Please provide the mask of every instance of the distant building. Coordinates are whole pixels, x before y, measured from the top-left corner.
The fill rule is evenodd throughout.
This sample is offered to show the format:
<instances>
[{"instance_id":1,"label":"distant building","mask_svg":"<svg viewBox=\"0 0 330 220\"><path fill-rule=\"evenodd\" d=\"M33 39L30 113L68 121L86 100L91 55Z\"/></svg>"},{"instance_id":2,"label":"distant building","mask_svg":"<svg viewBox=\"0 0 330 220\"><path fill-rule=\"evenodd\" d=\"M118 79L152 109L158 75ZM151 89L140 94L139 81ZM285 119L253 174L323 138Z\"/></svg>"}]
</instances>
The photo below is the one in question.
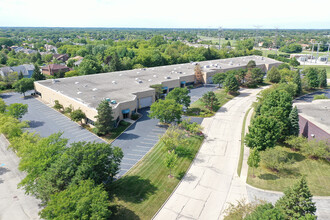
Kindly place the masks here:
<instances>
[{"instance_id":1,"label":"distant building","mask_svg":"<svg viewBox=\"0 0 330 220\"><path fill-rule=\"evenodd\" d=\"M16 72L19 74L22 73L24 78L31 78L32 75L34 70L34 65L30 64L24 64L22 65L10 67L4 67L0 68L0 74L3 78L4 77L8 76L9 73Z\"/></svg>"},{"instance_id":2,"label":"distant building","mask_svg":"<svg viewBox=\"0 0 330 220\"><path fill-rule=\"evenodd\" d=\"M309 103L296 103L297 108L299 113L299 120L300 134L309 139L324 140L330 141L330 100L325 99L321 100L316 100Z\"/></svg>"},{"instance_id":3,"label":"distant building","mask_svg":"<svg viewBox=\"0 0 330 220\"><path fill-rule=\"evenodd\" d=\"M328 57L326 56L321 56L320 58L319 56L319 61L323 62L327 62L328 61Z\"/></svg>"},{"instance_id":4,"label":"distant building","mask_svg":"<svg viewBox=\"0 0 330 220\"><path fill-rule=\"evenodd\" d=\"M55 54L53 55L54 59L65 62L69 59L69 55L67 54Z\"/></svg>"},{"instance_id":5,"label":"distant building","mask_svg":"<svg viewBox=\"0 0 330 220\"><path fill-rule=\"evenodd\" d=\"M70 71L70 68L64 65L58 64L51 64L46 66L45 66L40 69L42 69L42 73L46 75L52 75L52 77L55 73L62 72L66 72Z\"/></svg>"},{"instance_id":6,"label":"distant building","mask_svg":"<svg viewBox=\"0 0 330 220\"><path fill-rule=\"evenodd\" d=\"M57 53L57 47L53 46L54 45L45 44L44 47L46 51L51 51Z\"/></svg>"}]
</instances>

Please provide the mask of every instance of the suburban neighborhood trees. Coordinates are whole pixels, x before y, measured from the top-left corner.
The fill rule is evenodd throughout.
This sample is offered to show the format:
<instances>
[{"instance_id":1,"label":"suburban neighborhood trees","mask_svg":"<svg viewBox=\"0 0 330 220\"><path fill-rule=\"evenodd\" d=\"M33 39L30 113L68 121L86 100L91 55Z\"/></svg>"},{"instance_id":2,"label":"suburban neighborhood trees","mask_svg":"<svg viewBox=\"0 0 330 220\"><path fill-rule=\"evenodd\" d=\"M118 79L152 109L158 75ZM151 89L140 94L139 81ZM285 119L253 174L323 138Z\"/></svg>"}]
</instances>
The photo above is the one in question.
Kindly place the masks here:
<instances>
[{"instance_id":1,"label":"suburban neighborhood trees","mask_svg":"<svg viewBox=\"0 0 330 220\"><path fill-rule=\"evenodd\" d=\"M6 107L6 113L11 116L12 116L17 119L19 119L23 117L23 115L27 113L28 111L28 106L27 104L17 103L13 103Z\"/></svg>"},{"instance_id":2,"label":"suburban neighborhood trees","mask_svg":"<svg viewBox=\"0 0 330 220\"><path fill-rule=\"evenodd\" d=\"M166 99L172 99L174 100L181 105L185 106L187 109L189 106L191 101L190 99L189 92L187 88L174 88L171 92L170 91L166 97Z\"/></svg>"},{"instance_id":3,"label":"suburban neighborhood trees","mask_svg":"<svg viewBox=\"0 0 330 220\"><path fill-rule=\"evenodd\" d=\"M160 120L160 122L169 124L175 121L179 121L181 120L181 116L183 112L182 109L182 105L178 104L175 100L171 99L166 99L164 100L159 100L155 102L151 105L150 110L149 117L154 118L156 118Z\"/></svg>"},{"instance_id":4,"label":"suburban neighborhood trees","mask_svg":"<svg viewBox=\"0 0 330 220\"><path fill-rule=\"evenodd\" d=\"M211 111L212 111L214 106L218 103L218 100L214 92L212 91L210 91L206 93L202 96L202 100L206 108L210 110Z\"/></svg>"},{"instance_id":5,"label":"suburban neighborhood trees","mask_svg":"<svg viewBox=\"0 0 330 220\"><path fill-rule=\"evenodd\" d=\"M41 80L45 80L46 76L45 78L45 75L42 74L38 65L36 64L34 64L34 70L32 76L32 78L36 81Z\"/></svg>"},{"instance_id":6,"label":"suburban neighborhood trees","mask_svg":"<svg viewBox=\"0 0 330 220\"><path fill-rule=\"evenodd\" d=\"M109 133L114 126L113 118L112 113L112 109L107 100L103 100L103 102L102 100L97 108L98 113L97 117L96 115L97 121L95 122L95 126L97 130L97 133L101 135L105 135Z\"/></svg>"},{"instance_id":7,"label":"suburban neighborhood trees","mask_svg":"<svg viewBox=\"0 0 330 220\"><path fill-rule=\"evenodd\" d=\"M312 195L307 185L307 183L305 177L302 177L299 182L295 184L292 188L287 189L284 193L284 196L279 199L276 203L276 207L277 207L282 210L282 211L287 219L300 219L300 218L309 216L308 220L309 219L316 219L315 212L316 212L316 208L315 204L312 200Z\"/></svg>"},{"instance_id":8,"label":"suburban neighborhood trees","mask_svg":"<svg viewBox=\"0 0 330 220\"><path fill-rule=\"evenodd\" d=\"M15 89L15 91L20 93L24 95L25 98L25 91L26 93L29 89L30 90L34 89L34 80L30 78L23 78L13 84L13 86Z\"/></svg>"}]
</instances>

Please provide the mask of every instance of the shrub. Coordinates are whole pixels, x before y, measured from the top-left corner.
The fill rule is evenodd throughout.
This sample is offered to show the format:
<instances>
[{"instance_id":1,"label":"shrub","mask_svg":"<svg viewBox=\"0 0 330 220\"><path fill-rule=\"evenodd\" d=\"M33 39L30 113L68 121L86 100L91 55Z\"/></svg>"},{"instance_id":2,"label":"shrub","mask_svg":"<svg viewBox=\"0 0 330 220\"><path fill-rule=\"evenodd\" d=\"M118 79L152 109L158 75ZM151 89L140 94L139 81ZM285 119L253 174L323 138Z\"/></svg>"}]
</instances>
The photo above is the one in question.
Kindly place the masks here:
<instances>
[{"instance_id":1,"label":"shrub","mask_svg":"<svg viewBox=\"0 0 330 220\"><path fill-rule=\"evenodd\" d=\"M72 112L72 108L71 107L67 107L65 108L64 109L64 113L69 114Z\"/></svg>"},{"instance_id":2,"label":"shrub","mask_svg":"<svg viewBox=\"0 0 330 220\"><path fill-rule=\"evenodd\" d=\"M292 150L297 151L301 150L306 143L307 143L307 139L301 136L297 137L295 136L290 136L285 142L285 143L289 144Z\"/></svg>"},{"instance_id":3,"label":"shrub","mask_svg":"<svg viewBox=\"0 0 330 220\"><path fill-rule=\"evenodd\" d=\"M134 112L131 116L132 121L133 120L137 120L139 117L139 115L135 113Z\"/></svg>"},{"instance_id":4,"label":"shrub","mask_svg":"<svg viewBox=\"0 0 330 220\"><path fill-rule=\"evenodd\" d=\"M313 99L313 100L324 99L330 99L324 94L320 94L322 95L315 95Z\"/></svg>"},{"instance_id":5,"label":"shrub","mask_svg":"<svg viewBox=\"0 0 330 220\"><path fill-rule=\"evenodd\" d=\"M314 159L320 159L320 158L329 160L330 158L330 147L327 142L322 140L320 142L314 139L307 142L307 143L303 145L303 147L302 151L311 158Z\"/></svg>"},{"instance_id":6,"label":"shrub","mask_svg":"<svg viewBox=\"0 0 330 220\"><path fill-rule=\"evenodd\" d=\"M61 110L63 107L64 106L60 104L58 100L55 100L54 108L57 110Z\"/></svg>"},{"instance_id":7,"label":"shrub","mask_svg":"<svg viewBox=\"0 0 330 220\"><path fill-rule=\"evenodd\" d=\"M267 168L273 171L279 172L278 171L284 168L286 168L287 165L292 164L292 160L289 158L287 153L277 148L270 148L263 152L262 151L261 159L262 157L262 161Z\"/></svg>"}]
</instances>

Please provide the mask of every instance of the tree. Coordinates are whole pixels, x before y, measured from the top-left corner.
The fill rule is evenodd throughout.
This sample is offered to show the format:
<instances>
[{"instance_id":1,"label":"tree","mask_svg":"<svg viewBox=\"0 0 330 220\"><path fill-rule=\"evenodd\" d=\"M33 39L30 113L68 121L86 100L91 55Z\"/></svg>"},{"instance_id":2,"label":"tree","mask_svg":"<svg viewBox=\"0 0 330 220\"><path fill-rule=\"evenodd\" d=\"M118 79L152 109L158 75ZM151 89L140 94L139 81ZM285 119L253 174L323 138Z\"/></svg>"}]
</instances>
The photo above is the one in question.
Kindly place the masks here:
<instances>
[{"instance_id":1,"label":"tree","mask_svg":"<svg viewBox=\"0 0 330 220\"><path fill-rule=\"evenodd\" d=\"M84 181L80 181L79 184L74 184L65 190L56 194L52 195L50 200L47 205L40 213L41 218L46 219L94 219L92 220L101 219L108 219L112 213L109 209L109 200L108 193L104 189L102 185L95 186L92 180L86 180Z\"/></svg>"},{"instance_id":2,"label":"tree","mask_svg":"<svg viewBox=\"0 0 330 220\"><path fill-rule=\"evenodd\" d=\"M78 109L73 111L70 113L70 115L71 119L76 122L81 122L84 118L85 120L86 116L84 112L80 109Z\"/></svg>"},{"instance_id":3,"label":"tree","mask_svg":"<svg viewBox=\"0 0 330 220\"><path fill-rule=\"evenodd\" d=\"M265 74L265 73L262 69L258 68L253 68L253 69L249 71L253 72L251 74L254 81L258 84L262 83L263 82L263 78Z\"/></svg>"},{"instance_id":4,"label":"tree","mask_svg":"<svg viewBox=\"0 0 330 220\"><path fill-rule=\"evenodd\" d=\"M25 78L24 77L22 72L20 71L19 75L18 76L18 80Z\"/></svg>"},{"instance_id":5,"label":"tree","mask_svg":"<svg viewBox=\"0 0 330 220\"><path fill-rule=\"evenodd\" d=\"M24 187L27 194L31 193L35 195L38 195L36 188L37 181L41 176L45 174L46 170L58 159L65 149L68 142L68 140L61 137L62 133L56 133L51 135L46 138L42 138L36 142L32 142L28 143L19 150L18 155L21 158L19 166L19 170L27 173L26 177L19 183L19 187Z\"/></svg>"},{"instance_id":6,"label":"tree","mask_svg":"<svg viewBox=\"0 0 330 220\"><path fill-rule=\"evenodd\" d=\"M24 78L22 79L21 79L14 83L13 86L15 89L15 91L21 93L25 98L25 93L26 91L34 89L34 80L30 78Z\"/></svg>"},{"instance_id":7,"label":"tree","mask_svg":"<svg viewBox=\"0 0 330 220\"><path fill-rule=\"evenodd\" d=\"M284 215L282 211L278 208L273 206L272 203L266 203L258 206L256 208L253 212L247 215L244 219L245 220L282 220L284 219Z\"/></svg>"},{"instance_id":8,"label":"tree","mask_svg":"<svg viewBox=\"0 0 330 220\"><path fill-rule=\"evenodd\" d=\"M107 100L102 100L104 101L101 101L97 109L98 113L97 117L96 115L97 121L95 122L95 126L97 130L97 133L101 135L105 135L109 133L113 127L114 125L112 113L112 109Z\"/></svg>"},{"instance_id":9,"label":"tree","mask_svg":"<svg viewBox=\"0 0 330 220\"><path fill-rule=\"evenodd\" d=\"M256 149L252 149L248 158L248 161L247 162L250 167L252 167L253 171L253 177L255 177L254 172L254 168L258 168L259 167L260 159L259 151Z\"/></svg>"},{"instance_id":10,"label":"tree","mask_svg":"<svg viewBox=\"0 0 330 220\"><path fill-rule=\"evenodd\" d=\"M161 122L169 124L175 121L179 121L181 120L181 116L183 112L182 109L183 106L179 104L174 100L172 99L168 99L162 100L160 99L152 104L150 108L149 118L157 118Z\"/></svg>"},{"instance_id":11,"label":"tree","mask_svg":"<svg viewBox=\"0 0 330 220\"><path fill-rule=\"evenodd\" d=\"M224 85L226 92L233 93L237 92L239 90L239 86L238 82L236 78L233 74L229 74L226 78L224 82Z\"/></svg>"},{"instance_id":12,"label":"tree","mask_svg":"<svg viewBox=\"0 0 330 220\"><path fill-rule=\"evenodd\" d=\"M4 113L6 110L7 105L6 104L3 100L3 99L0 98L0 113Z\"/></svg>"},{"instance_id":13,"label":"tree","mask_svg":"<svg viewBox=\"0 0 330 220\"><path fill-rule=\"evenodd\" d=\"M11 116L17 119L23 118L21 117L28 112L28 105L26 104L16 103L12 103L14 104L10 104L6 109L7 111L6 113Z\"/></svg>"},{"instance_id":14,"label":"tree","mask_svg":"<svg viewBox=\"0 0 330 220\"><path fill-rule=\"evenodd\" d=\"M301 79L299 70L297 70L294 75L293 82L294 83L298 86L297 87L296 93L297 95L301 94L302 90Z\"/></svg>"},{"instance_id":15,"label":"tree","mask_svg":"<svg viewBox=\"0 0 330 220\"><path fill-rule=\"evenodd\" d=\"M183 145L186 143L186 138L185 134L187 134L182 130L175 126L171 126L166 132L160 139L161 142L163 143L166 150L169 151L175 150L178 146Z\"/></svg>"},{"instance_id":16,"label":"tree","mask_svg":"<svg viewBox=\"0 0 330 220\"><path fill-rule=\"evenodd\" d=\"M45 171L38 179L35 185L35 189L37 192L37 196L44 201L49 201L50 195L68 188L72 184L77 184L81 181L90 179L97 184L101 184L107 182L112 182L115 176L118 174L121 160L123 156L122 150L118 147L113 147L109 144L103 143L79 142L75 142L60 155L58 159L52 163L48 170Z\"/></svg>"},{"instance_id":17,"label":"tree","mask_svg":"<svg viewBox=\"0 0 330 220\"><path fill-rule=\"evenodd\" d=\"M88 56L89 57L85 57L79 66L79 73L82 73L80 74L85 75L99 73L102 71L102 67L95 58Z\"/></svg>"},{"instance_id":18,"label":"tree","mask_svg":"<svg viewBox=\"0 0 330 220\"><path fill-rule=\"evenodd\" d=\"M290 134L296 136L300 135L299 134L299 119L297 107L295 106L290 113L289 117L290 125Z\"/></svg>"},{"instance_id":19,"label":"tree","mask_svg":"<svg viewBox=\"0 0 330 220\"><path fill-rule=\"evenodd\" d=\"M321 69L323 70L320 70L318 75L319 87L322 88L326 88L327 86L327 74L326 69Z\"/></svg>"},{"instance_id":20,"label":"tree","mask_svg":"<svg viewBox=\"0 0 330 220\"><path fill-rule=\"evenodd\" d=\"M202 97L203 102L207 109L210 109L208 110L213 111L213 108L216 103L218 103L218 100L214 92L212 91L208 91L210 92L205 93Z\"/></svg>"},{"instance_id":21,"label":"tree","mask_svg":"<svg viewBox=\"0 0 330 220\"><path fill-rule=\"evenodd\" d=\"M302 177L293 187L288 189L284 192L284 196L279 199L276 203L276 207L277 207L282 210L284 214L286 219L298 219L304 217L308 215L311 217L315 217L316 208L315 204L312 200L312 195L308 187L305 177Z\"/></svg>"},{"instance_id":22,"label":"tree","mask_svg":"<svg viewBox=\"0 0 330 220\"><path fill-rule=\"evenodd\" d=\"M168 168L170 172L169 173L169 177L172 178L171 172L173 168L177 165L177 162L178 158L176 153L174 152L176 151L171 151L171 152L166 154L164 161L165 166Z\"/></svg>"},{"instance_id":23,"label":"tree","mask_svg":"<svg viewBox=\"0 0 330 220\"><path fill-rule=\"evenodd\" d=\"M65 72L64 76L67 77L79 76L80 75L78 71L76 70L70 70L72 71Z\"/></svg>"},{"instance_id":24,"label":"tree","mask_svg":"<svg viewBox=\"0 0 330 220\"><path fill-rule=\"evenodd\" d=\"M250 69L248 70L255 68L256 68L256 62L254 60L250 60L247 65L247 69Z\"/></svg>"},{"instance_id":25,"label":"tree","mask_svg":"<svg viewBox=\"0 0 330 220\"><path fill-rule=\"evenodd\" d=\"M196 84L203 83L203 76L201 68L199 64L197 64L194 69L194 73L195 81Z\"/></svg>"},{"instance_id":26,"label":"tree","mask_svg":"<svg viewBox=\"0 0 330 220\"><path fill-rule=\"evenodd\" d=\"M223 84L227 76L227 74L225 73L219 73L215 74L212 78L213 83L220 85L219 86L219 88L221 84Z\"/></svg>"},{"instance_id":27,"label":"tree","mask_svg":"<svg viewBox=\"0 0 330 220\"><path fill-rule=\"evenodd\" d=\"M267 78L270 82L275 83L279 83L281 79L281 76L279 70L274 66L273 66L270 71L267 72Z\"/></svg>"},{"instance_id":28,"label":"tree","mask_svg":"<svg viewBox=\"0 0 330 220\"><path fill-rule=\"evenodd\" d=\"M149 87L155 89L155 98L156 100L160 99L163 92L162 87L164 87L160 84L154 84L156 85L152 85Z\"/></svg>"},{"instance_id":29,"label":"tree","mask_svg":"<svg viewBox=\"0 0 330 220\"><path fill-rule=\"evenodd\" d=\"M259 150L265 150L266 148L270 148L274 147L276 142L280 136L281 128L278 121L273 117L259 116L258 117L254 119L249 127L249 132L247 135L246 133L245 142L249 148L256 148Z\"/></svg>"},{"instance_id":30,"label":"tree","mask_svg":"<svg viewBox=\"0 0 330 220\"><path fill-rule=\"evenodd\" d=\"M59 111L59 110L63 109L63 105L58 102L60 101L56 100L53 102L55 102L54 107L55 109Z\"/></svg>"},{"instance_id":31,"label":"tree","mask_svg":"<svg viewBox=\"0 0 330 220\"><path fill-rule=\"evenodd\" d=\"M306 76L308 84L309 87L312 88L317 88L319 85L318 75L318 71L317 68L310 67L303 71L306 75Z\"/></svg>"},{"instance_id":32,"label":"tree","mask_svg":"<svg viewBox=\"0 0 330 220\"><path fill-rule=\"evenodd\" d=\"M305 137L301 136L291 136L284 142L289 145L290 145L291 149L295 151L297 151L301 150L304 145L306 145L307 141L307 139Z\"/></svg>"},{"instance_id":33,"label":"tree","mask_svg":"<svg viewBox=\"0 0 330 220\"><path fill-rule=\"evenodd\" d=\"M45 80L46 78L41 72L39 66L36 64L34 64L34 70L32 76L32 78L36 81L41 80Z\"/></svg>"},{"instance_id":34,"label":"tree","mask_svg":"<svg viewBox=\"0 0 330 220\"><path fill-rule=\"evenodd\" d=\"M171 92L170 91L166 97L166 99L172 99L174 100L181 105L185 106L187 109L189 106L191 101L190 99L189 92L187 88L174 88Z\"/></svg>"},{"instance_id":35,"label":"tree","mask_svg":"<svg viewBox=\"0 0 330 220\"><path fill-rule=\"evenodd\" d=\"M299 61L297 61L297 60L294 56L291 60L290 58L290 63L289 61L290 65L293 65L291 66L296 67L300 65Z\"/></svg>"},{"instance_id":36,"label":"tree","mask_svg":"<svg viewBox=\"0 0 330 220\"><path fill-rule=\"evenodd\" d=\"M266 168L267 168L275 172L277 172L293 162L288 156L288 153L284 151L279 148L269 148L262 152L261 158Z\"/></svg>"}]
</instances>

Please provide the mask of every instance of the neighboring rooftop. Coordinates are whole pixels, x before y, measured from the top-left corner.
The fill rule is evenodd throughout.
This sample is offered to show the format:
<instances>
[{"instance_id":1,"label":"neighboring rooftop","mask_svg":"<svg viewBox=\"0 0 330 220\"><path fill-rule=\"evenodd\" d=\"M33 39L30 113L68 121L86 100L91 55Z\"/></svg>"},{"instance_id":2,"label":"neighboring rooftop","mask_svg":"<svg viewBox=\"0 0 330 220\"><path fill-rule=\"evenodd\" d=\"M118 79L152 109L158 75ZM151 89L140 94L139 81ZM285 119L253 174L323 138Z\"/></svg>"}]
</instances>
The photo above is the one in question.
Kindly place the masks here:
<instances>
[{"instance_id":1,"label":"neighboring rooftop","mask_svg":"<svg viewBox=\"0 0 330 220\"><path fill-rule=\"evenodd\" d=\"M108 98L112 100L116 100L117 103L125 101L134 100L136 93L151 90L150 85L160 84L167 81L177 80L181 77L194 75L194 68L197 63L189 63L172 65L148 68L114 72L89 75L58 79L56 81L52 80L39 81L38 83L79 101L93 108L96 108L101 100ZM228 69L240 66L245 67L250 60L254 60L257 65L278 63L282 62L267 58L258 56L249 56L243 57L214 60L198 62L202 68L202 72L213 72L222 69Z\"/></svg>"},{"instance_id":2,"label":"neighboring rooftop","mask_svg":"<svg viewBox=\"0 0 330 220\"><path fill-rule=\"evenodd\" d=\"M319 100L315 100L310 103L296 103L293 105L297 106L298 111L300 115L311 122L315 124L320 128L330 134L330 99L321 99Z\"/></svg>"}]
</instances>

